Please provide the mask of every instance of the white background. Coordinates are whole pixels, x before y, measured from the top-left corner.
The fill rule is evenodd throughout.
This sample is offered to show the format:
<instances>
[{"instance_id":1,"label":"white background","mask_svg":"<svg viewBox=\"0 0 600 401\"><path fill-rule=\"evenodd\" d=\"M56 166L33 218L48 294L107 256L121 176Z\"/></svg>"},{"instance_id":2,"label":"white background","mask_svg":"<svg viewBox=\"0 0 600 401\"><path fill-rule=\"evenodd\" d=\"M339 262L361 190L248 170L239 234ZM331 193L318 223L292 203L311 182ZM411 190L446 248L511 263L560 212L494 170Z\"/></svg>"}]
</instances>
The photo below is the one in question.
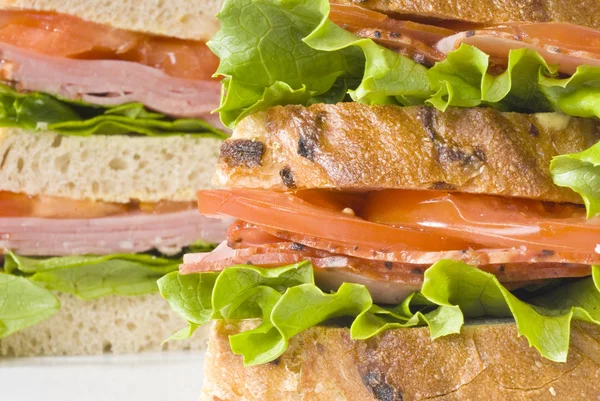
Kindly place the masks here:
<instances>
[{"instance_id":1,"label":"white background","mask_svg":"<svg viewBox=\"0 0 600 401\"><path fill-rule=\"evenodd\" d=\"M0 400L5 401L164 401L199 401L203 372L203 352L164 352L133 355L111 355L87 357L57 357L35 358L0 359Z\"/></svg>"}]
</instances>

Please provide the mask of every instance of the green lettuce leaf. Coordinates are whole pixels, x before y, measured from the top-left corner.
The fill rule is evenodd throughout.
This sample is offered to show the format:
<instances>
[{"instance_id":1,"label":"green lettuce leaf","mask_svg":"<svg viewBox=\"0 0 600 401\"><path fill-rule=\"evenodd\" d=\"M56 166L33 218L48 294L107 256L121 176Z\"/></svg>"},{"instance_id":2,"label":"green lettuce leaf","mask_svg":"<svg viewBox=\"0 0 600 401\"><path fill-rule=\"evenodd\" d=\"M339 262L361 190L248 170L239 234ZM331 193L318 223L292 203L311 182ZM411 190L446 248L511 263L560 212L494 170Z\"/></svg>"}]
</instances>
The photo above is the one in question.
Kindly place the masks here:
<instances>
[{"instance_id":1,"label":"green lettuce leaf","mask_svg":"<svg viewBox=\"0 0 600 401\"><path fill-rule=\"evenodd\" d=\"M222 60L215 75L225 77L223 81L224 94L219 110L224 125L232 126L248 114L279 104L308 104L310 97L322 95L330 91L338 79L350 78L359 76L362 62L360 53L354 50L325 52L318 51L303 43L302 39L315 29L328 14L329 6L327 0L310 1L306 0L232 0L225 2L219 14L221 29L207 45Z\"/></svg>"},{"instance_id":2,"label":"green lettuce leaf","mask_svg":"<svg viewBox=\"0 0 600 401\"><path fill-rule=\"evenodd\" d=\"M116 254L101 256L29 257L19 256L5 249L4 265L0 267L0 338L7 336L25 327L35 324L51 315L59 309L60 305L56 297L52 294L51 290L71 293L84 300L89 300L104 296L113 295L135 296L158 292L157 280L162 277L178 270L179 265L182 261L182 254L168 257L150 254ZM215 245L201 241L197 241L184 249L181 253L194 252L206 252L214 249ZM191 325L173 337L188 338L199 325ZM204 275L201 280L207 281L211 275ZM191 319L192 314L182 316ZM201 325L209 320L202 320ZM217 279L216 273L212 283ZM211 312L206 317L210 318Z\"/></svg>"},{"instance_id":3,"label":"green lettuce leaf","mask_svg":"<svg viewBox=\"0 0 600 401\"><path fill-rule=\"evenodd\" d=\"M0 338L6 337L17 331L40 322L56 313L60 307L60 302L50 291L34 284L26 278L3 273L0 272Z\"/></svg>"},{"instance_id":4,"label":"green lettuce leaf","mask_svg":"<svg viewBox=\"0 0 600 401\"><path fill-rule=\"evenodd\" d=\"M459 333L464 321L464 317L459 307L454 305L443 305L438 307L430 302L419 293L413 293L399 305L395 307L382 307L374 304L367 312L358 315L351 327L351 337L358 340L370 338L384 331L392 329L415 327L421 325L429 325L432 340L446 335Z\"/></svg>"},{"instance_id":5,"label":"green lettuce leaf","mask_svg":"<svg viewBox=\"0 0 600 401\"><path fill-rule=\"evenodd\" d=\"M354 47L358 48L363 52L365 60L363 76L359 86L354 90L348 91L354 101L370 104L410 104L421 98L421 102L428 98L432 91L429 85L426 74L427 70L424 66L416 63L410 59L378 45L370 39L362 39L342 29L326 18L329 11L328 3L323 5L323 9L327 9L327 14L323 14L321 24L308 36L302 40L313 49L325 52L338 52L342 50L350 51Z\"/></svg>"},{"instance_id":6,"label":"green lettuce leaf","mask_svg":"<svg viewBox=\"0 0 600 401\"><path fill-rule=\"evenodd\" d=\"M191 324L198 325L202 325L210 321L213 315L212 302L212 297L213 289L219 273L208 272L201 274L181 275L177 272L172 272L158 280L158 285L161 295L167 300L174 311Z\"/></svg>"},{"instance_id":7,"label":"green lettuce leaf","mask_svg":"<svg viewBox=\"0 0 600 401\"><path fill-rule=\"evenodd\" d=\"M517 297L500 284L495 276L458 261L442 260L426 270L422 289L394 307L375 306L366 287L357 284L345 283L335 292L326 295L315 285L311 265L306 262L274 269L243 265L233 266L220 273L202 273L186 275L171 273L159 281L161 294L178 314L188 321L189 325L171 338L181 339L189 337L198 326L214 319L236 320L257 319L257 327L229 337L233 353L243 355L245 365L262 364L276 359L287 349L289 339L304 330L336 317L351 317L350 333L353 339L368 339L386 330L428 325L433 339L459 332L466 318L489 317L514 317L519 332L546 358L561 362L566 361L569 344L570 326L573 319L600 324L600 268L594 265L592 277L557 286L549 286L548 291L525 302Z\"/></svg>"},{"instance_id":8,"label":"green lettuce leaf","mask_svg":"<svg viewBox=\"0 0 600 401\"><path fill-rule=\"evenodd\" d=\"M445 111L449 106L460 107L488 106L508 111L533 112L558 111L572 116L589 117L600 117L600 67L582 66L569 78L557 78L557 68L548 64L537 52L529 49L512 50L509 54L507 69L499 75L491 74L488 54L465 44L429 69L368 39L360 38L336 25L328 19L330 8L327 0L226 0L219 17L221 21L221 29L209 45L221 61L217 74L225 77L223 84L224 94L219 110L223 124L232 127L247 115L276 105L295 104L309 105L318 102L333 102L346 100L338 89L344 88L353 100L367 104L430 105ZM331 92L336 96L322 96Z\"/></svg>"},{"instance_id":9,"label":"green lettuce leaf","mask_svg":"<svg viewBox=\"0 0 600 401\"><path fill-rule=\"evenodd\" d=\"M210 136L224 139L227 135L202 120L194 119L171 119L161 114L147 111L142 104L138 103L104 107L92 105L81 102L59 99L49 95L35 92L25 93L20 93L5 85L0 85L0 127L17 127L31 131L50 130L65 135L87 136L97 134L107 135L136 134L151 136L193 134Z\"/></svg>"},{"instance_id":10,"label":"green lettuce leaf","mask_svg":"<svg viewBox=\"0 0 600 401\"><path fill-rule=\"evenodd\" d=\"M460 262L445 260L437 263L425 272L425 279L421 293L430 301L439 305L458 305L466 317L490 316L494 317L513 316L516 322L519 333L527 338L530 345L535 347L545 358L562 363L566 361L569 346L570 324L572 319L587 321L596 324L600 324L600 267L596 266L592 268L593 276L570 284L564 285L534 300L529 304L520 300L503 287L495 276Z\"/></svg>"},{"instance_id":11,"label":"green lettuce leaf","mask_svg":"<svg viewBox=\"0 0 600 401\"><path fill-rule=\"evenodd\" d=\"M550 170L554 183L559 186L570 188L576 192L583 198L586 208L588 218L594 217L600 215L600 143L598 143L587 150L577 153L560 155L553 158L550 166Z\"/></svg>"},{"instance_id":12,"label":"green lettuce leaf","mask_svg":"<svg viewBox=\"0 0 600 401\"><path fill-rule=\"evenodd\" d=\"M17 270L28 275L28 280L32 281L49 289L73 294L84 300L88 300L110 295L126 295L133 296L153 293L158 291L157 280L166 274L177 270L181 260L177 259L162 258L144 254L116 254L104 256L75 256L40 258L33 258L18 256L9 252L5 257L5 271L10 273Z\"/></svg>"}]
</instances>

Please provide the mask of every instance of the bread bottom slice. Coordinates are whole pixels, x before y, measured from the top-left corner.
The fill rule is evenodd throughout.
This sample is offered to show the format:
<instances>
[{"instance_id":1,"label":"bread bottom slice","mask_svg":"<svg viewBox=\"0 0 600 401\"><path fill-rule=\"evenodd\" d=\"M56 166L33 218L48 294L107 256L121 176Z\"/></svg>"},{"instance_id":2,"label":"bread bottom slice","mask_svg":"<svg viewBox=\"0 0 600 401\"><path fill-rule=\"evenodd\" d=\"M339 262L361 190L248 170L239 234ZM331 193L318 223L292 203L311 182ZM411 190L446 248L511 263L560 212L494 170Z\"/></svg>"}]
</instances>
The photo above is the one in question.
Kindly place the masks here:
<instances>
[{"instance_id":1,"label":"bread bottom slice","mask_svg":"<svg viewBox=\"0 0 600 401\"><path fill-rule=\"evenodd\" d=\"M185 341L171 341L162 345L163 341L176 331L182 328L186 323L172 311L166 302L158 294L133 297L115 296L107 297L92 301L83 301L70 294L60 294L61 308L58 313L49 319L14 334L0 341L0 356L9 356L90 355L108 353L134 353L146 351L205 349L208 330L199 329L191 340Z\"/></svg>"},{"instance_id":2,"label":"bread bottom slice","mask_svg":"<svg viewBox=\"0 0 600 401\"><path fill-rule=\"evenodd\" d=\"M368 341L353 341L347 328L321 326L308 330L291 339L288 351L273 363L252 367L244 367L240 356L234 355L229 348L228 336L247 328L251 322L234 323L218 322L213 325L209 340L202 401L260 400L361 400L398 401L429 400L460 401L473 400L600 400L600 327L574 323L571 338L571 347L567 363L555 363L541 357L535 349L529 347L526 338L518 338L514 322L489 322L465 326L460 335L452 335L432 341L426 328L390 330Z\"/></svg>"}]
</instances>

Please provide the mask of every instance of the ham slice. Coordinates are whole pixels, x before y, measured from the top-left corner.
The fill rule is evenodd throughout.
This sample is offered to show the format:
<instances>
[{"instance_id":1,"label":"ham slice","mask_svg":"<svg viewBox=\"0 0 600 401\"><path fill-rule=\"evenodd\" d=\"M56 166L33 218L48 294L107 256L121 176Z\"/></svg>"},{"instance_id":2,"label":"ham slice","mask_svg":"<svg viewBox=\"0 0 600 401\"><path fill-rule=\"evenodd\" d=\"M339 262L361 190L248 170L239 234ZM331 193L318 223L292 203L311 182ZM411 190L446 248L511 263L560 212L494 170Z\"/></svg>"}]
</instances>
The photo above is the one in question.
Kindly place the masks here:
<instances>
[{"instance_id":1,"label":"ham slice","mask_svg":"<svg viewBox=\"0 0 600 401\"><path fill-rule=\"evenodd\" d=\"M213 252L184 255L184 262L180 267L180 272L184 274L213 271L221 271L232 265L247 264L264 267L277 267L296 263L306 260L310 261L314 268L316 282L323 290L335 290L344 282L351 282L366 285L376 302L392 304L400 302L411 293L420 289L423 282L425 269L431 265L417 265L357 258L343 255L337 255L289 242L271 243L258 247L235 249L223 242ZM512 288L538 280L560 277L582 277L590 275L590 266L578 264L544 263L533 264L479 265L480 269L495 274L501 282Z\"/></svg>"},{"instance_id":2,"label":"ham slice","mask_svg":"<svg viewBox=\"0 0 600 401\"><path fill-rule=\"evenodd\" d=\"M94 254L99 255L117 253L136 253L148 251L155 248L167 255L179 253L182 248L200 239L217 244L225 237L230 220L213 219L201 216L194 210L156 215L138 213L91 219L51 219L29 218L0 218L0 249L9 249L23 256L54 256Z\"/></svg>"},{"instance_id":3,"label":"ham slice","mask_svg":"<svg viewBox=\"0 0 600 401\"><path fill-rule=\"evenodd\" d=\"M585 265L600 264L600 256L597 252L589 253L582 253L578 252L530 249L524 247L510 248L480 249L470 249L427 252L408 248L397 252L375 252L371 250L350 247L342 250L343 254L355 258L374 261L389 262L406 265L427 267L441 259L459 260L472 265L495 265L552 264ZM277 247L282 243L287 244L293 244L297 248L317 249L334 254L340 252L340 248L334 244L329 245L319 239L305 235L301 235L281 230L275 230L268 227L254 225L239 220L230 226L227 236L228 241L232 248L239 249Z\"/></svg>"},{"instance_id":4,"label":"ham slice","mask_svg":"<svg viewBox=\"0 0 600 401\"><path fill-rule=\"evenodd\" d=\"M502 32L484 31L471 31L457 34L441 40L434 48L441 53L446 54L458 48L462 42L473 46L481 50L490 56L497 63L502 59L506 63L510 51L515 49L528 48L537 52L545 59L547 63L557 65L560 72L571 75L575 73L577 69L580 65L600 66L600 55L595 53L576 51L569 51L552 46L543 47L537 44L526 43L521 40L517 40L514 35Z\"/></svg>"},{"instance_id":5,"label":"ham slice","mask_svg":"<svg viewBox=\"0 0 600 401\"><path fill-rule=\"evenodd\" d=\"M360 273L348 265L348 258L332 255L321 258L309 257L300 252L281 251L275 253L273 247L238 250L229 247L225 241L213 251L209 253L189 254L184 256L184 262L180 267L181 274L214 271L221 271L225 268L237 264L251 264L266 267L273 267L282 266L309 260L313 263L316 283L325 291L336 290L343 282L351 282L365 285L370 291L376 302L386 304L396 304L421 287L423 278L421 274L396 274L391 277L384 277L368 270ZM307 250L308 254L315 250ZM282 249L287 244L281 244Z\"/></svg>"},{"instance_id":6,"label":"ham slice","mask_svg":"<svg viewBox=\"0 0 600 401\"><path fill-rule=\"evenodd\" d=\"M79 100L98 105L111 106L134 102L140 102L150 109L173 117L192 118L208 117L213 109L219 104L221 86L220 81L196 80L172 77L157 69L134 62L115 60L83 60L49 56L17 48L0 42L1 75L3 80L13 83L19 91L37 91L72 100Z\"/></svg>"}]
</instances>

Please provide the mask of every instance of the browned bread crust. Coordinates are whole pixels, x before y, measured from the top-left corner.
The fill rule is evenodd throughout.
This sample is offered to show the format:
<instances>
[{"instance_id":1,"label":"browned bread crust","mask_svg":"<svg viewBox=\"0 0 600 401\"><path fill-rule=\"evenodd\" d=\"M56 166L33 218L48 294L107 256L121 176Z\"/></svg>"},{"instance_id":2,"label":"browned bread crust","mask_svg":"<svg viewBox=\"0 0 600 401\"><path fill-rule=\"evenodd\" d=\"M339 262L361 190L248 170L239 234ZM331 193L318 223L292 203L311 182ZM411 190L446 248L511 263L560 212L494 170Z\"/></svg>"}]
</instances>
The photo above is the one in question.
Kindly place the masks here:
<instances>
[{"instance_id":1,"label":"browned bread crust","mask_svg":"<svg viewBox=\"0 0 600 401\"><path fill-rule=\"evenodd\" d=\"M225 187L281 190L315 188L365 189L437 189L537 199L548 201L582 203L581 198L571 190L554 185L549 170L550 161L555 155L583 151L600 140L599 123L591 119L572 118L554 114L529 115L516 113L504 113L488 108L459 109L451 108L444 113L428 107L370 106L357 103L340 103L336 105L318 104L309 107L297 106L274 107L246 118L238 125L232 137L223 144L214 183Z\"/></svg>"},{"instance_id":2,"label":"browned bread crust","mask_svg":"<svg viewBox=\"0 0 600 401\"><path fill-rule=\"evenodd\" d=\"M426 328L392 330L367 341L354 341L349 338L349 329L324 327L313 328L292 339L288 351L276 361L266 365L244 368L241 357L233 354L229 349L228 336L239 332L239 324L219 322L213 325L205 367L205 379L202 401L260 400L265 401L307 400L385 401L442 400L446 401L485 400L503 401L574 400L597 400L600 393L600 327L575 323L572 333L570 354L567 363L555 363L542 358L536 350L529 347L525 338L518 338L514 324L501 323L470 325L463 328L462 334L449 336L432 341Z\"/></svg>"},{"instance_id":3,"label":"browned bread crust","mask_svg":"<svg viewBox=\"0 0 600 401\"><path fill-rule=\"evenodd\" d=\"M366 8L389 14L415 15L420 17L437 18L449 20L459 20L487 24L499 24L507 22L564 22L600 29L600 0L583 0L574 2L566 0L511 0L477 1L460 0L456 1L436 0L333 0L334 3L359 5Z\"/></svg>"}]
</instances>

